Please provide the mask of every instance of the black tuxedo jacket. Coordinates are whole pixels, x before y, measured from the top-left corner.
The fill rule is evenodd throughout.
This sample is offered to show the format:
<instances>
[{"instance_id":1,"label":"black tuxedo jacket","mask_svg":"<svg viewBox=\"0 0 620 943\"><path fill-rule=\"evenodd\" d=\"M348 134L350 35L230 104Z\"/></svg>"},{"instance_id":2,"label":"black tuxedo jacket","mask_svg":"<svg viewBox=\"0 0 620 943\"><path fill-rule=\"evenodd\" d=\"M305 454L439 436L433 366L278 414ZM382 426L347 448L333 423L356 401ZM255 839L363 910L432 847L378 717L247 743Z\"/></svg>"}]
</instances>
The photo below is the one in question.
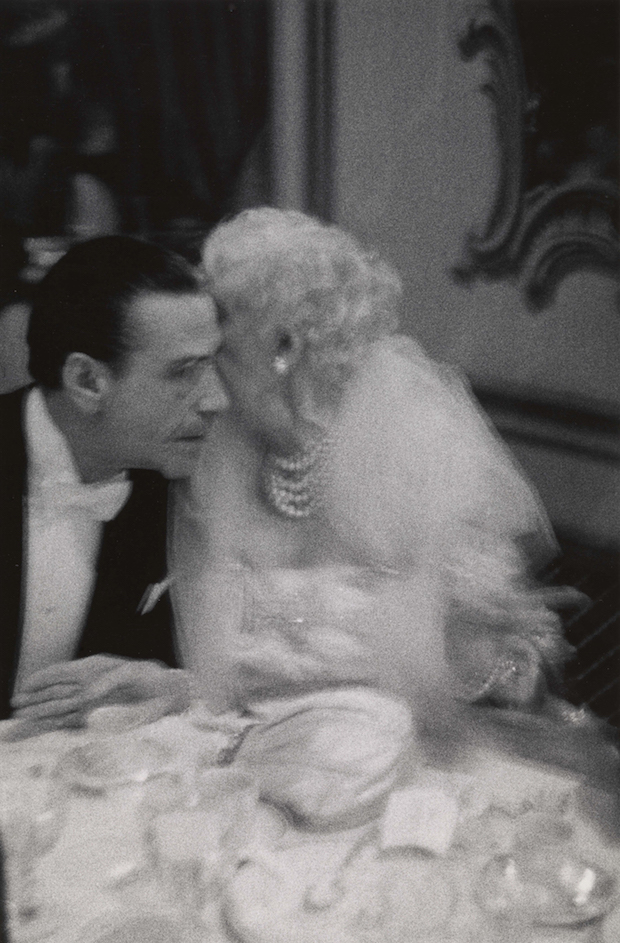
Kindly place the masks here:
<instances>
[{"instance_id":1,"label":"black tuxedo jacket","mask_svg":"<svg viewBox=\"0 0 620 943\"><path fill-rule=\"evenodd\" d=\"M141 603L149 587L165 578L166 569L167 481L156 472L136 471L131 473L133 488L129 499L117 517L105 525L98 561L94 592L76 658L105 653L142 659L158 659L176 668L170 596L166 592L149 613L140 614ZM19 654L23 615L25 499L27 495L27 457L23 430L22 415L25 389L0 396L0 719L10 716L10 700Z\"/></svg>"}]
</instances>

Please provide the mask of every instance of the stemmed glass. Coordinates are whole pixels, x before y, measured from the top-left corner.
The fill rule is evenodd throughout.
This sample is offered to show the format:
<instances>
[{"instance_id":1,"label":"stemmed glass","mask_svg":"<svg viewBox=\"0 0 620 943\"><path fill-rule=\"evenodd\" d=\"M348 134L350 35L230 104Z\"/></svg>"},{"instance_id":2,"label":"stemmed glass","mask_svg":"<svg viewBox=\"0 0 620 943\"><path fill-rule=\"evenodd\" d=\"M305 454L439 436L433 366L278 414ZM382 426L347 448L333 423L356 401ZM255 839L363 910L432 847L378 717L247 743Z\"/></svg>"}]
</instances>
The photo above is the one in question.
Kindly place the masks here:
<instances>
[{"instance_id":1,"label":"stemmed glass","mask_svg":"<svg viewBox=\"0 0 620 943\"><path fill-rule=\"evenodd\" d=\"M251 835L257 795L253 782L242 772L203 765L198 761L193 769L179 773L169 772L153 780L146 788L141 808L141 815L156 879L164 897L177 912L183 913L190 927L203 929L216 920L221 889L232 871L242 847Z\"/></svg>"},{"instance_id":2,"label":"stemmed glass","mask_svg":"<svg viewBox=\"0 0 620 943\"><path fill-rule=\"evenodd\" d=\"M52 901L43 901L36 877L36 866L39 858L48 853L55 845L62 831L67 807L66 790L58 780L47 774L42 765L33 764L24 770L12 770L0 777L0 825L6 857L7 903L8 918L13 938L19 943L30 943L46 936L55 924L55 909Z\"/></svg>"}]
</instances>

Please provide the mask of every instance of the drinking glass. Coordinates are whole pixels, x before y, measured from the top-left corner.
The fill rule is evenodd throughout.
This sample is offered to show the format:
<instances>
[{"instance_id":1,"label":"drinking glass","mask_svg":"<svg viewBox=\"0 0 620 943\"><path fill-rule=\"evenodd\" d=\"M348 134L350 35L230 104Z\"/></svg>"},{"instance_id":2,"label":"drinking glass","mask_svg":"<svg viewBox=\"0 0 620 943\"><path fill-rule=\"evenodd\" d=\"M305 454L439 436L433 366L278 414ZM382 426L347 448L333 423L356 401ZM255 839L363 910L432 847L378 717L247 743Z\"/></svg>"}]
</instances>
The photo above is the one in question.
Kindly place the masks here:
<instances>
[{"instance_id":1,"label":"drinking glass","mask_svg":"<svg viewBox=\"0 0 620 943\"><path fill-rule=\"evenodd\" d=\"M19 943L30 943L48 935L57 920L54 902L44 899L36 877L37 860L54 847L62 831L67 809L67 795L62 783L35 764L21 771L13 770L0 778L0 824L7 860L7 908L12 937Z\"/></svg>"},{"instance_id":2,"label":"drinking glass","mask_svg":"<svg viewBox=\"0 0 620 943\"><path fill-rule=\"evenodd\" d=\"M165 781L154 781L147 795L143 815L148 823L148 835L157 881L165 897L176 910L185 914L194 925L203 925L214 919L222 888L232 873L246 843L251 841L257 794L252 780L241 771L202 766L198 763L184 783L172 776Z\"/></svg>"}]
</instances>

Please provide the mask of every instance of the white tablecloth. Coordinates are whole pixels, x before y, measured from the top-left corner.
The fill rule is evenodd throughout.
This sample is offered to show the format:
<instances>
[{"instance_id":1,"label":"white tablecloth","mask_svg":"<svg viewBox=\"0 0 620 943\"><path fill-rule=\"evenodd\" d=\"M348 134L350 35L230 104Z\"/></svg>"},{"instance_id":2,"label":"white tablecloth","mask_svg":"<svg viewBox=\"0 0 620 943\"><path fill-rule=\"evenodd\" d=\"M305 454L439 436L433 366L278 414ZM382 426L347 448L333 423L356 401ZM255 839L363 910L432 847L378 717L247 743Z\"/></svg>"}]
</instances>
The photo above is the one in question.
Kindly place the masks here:
<instances>
[{"instance_id":1,"label":"white tablecloth","mask_svg":"<svg viewBox=\"0 0 620 943\"><path fill-rule=\"evenodd\" d=\"M511 828L525 816L537 814L537 805L564 810L575 828L573 844L580 856L620 877L620 847L576 809L577 782L552 770L535 768L498 754L478 754L466 769L453 772L426 770L417 785L428 793L460 795L459 821L446 848L435 854L410 848L380 850L380 845L399 842L375 821L346 831L313 833L294 827L283 815L258 804L254 832L238 855L246 862L236 871L227 872L222 894L211 889L201 903L202 931L183 922L185 901L175 882L178 875L155 860L146 836L143 800L148 784L130 783L101 792L71 789L60 839L39 861L36 869L37 891L50 918L13 928L15 943L33 943L36 938L52 943L129 943L130 937L104 935L118 918L140 917L148 943L230 943L231 939L249 943L395 943L415 941L446 943L534 943L541 941L617 943L620 938L620 908L616 907L601 925L543 933L497 930L473 902L473 882L491 856L510 843ZM215 764L226 741L223 735L195 727L189 716L167 718L133 731L129 736L152 739L170 748L170 767L191 777L199 759ZM67 752L105 734L82 731L57 733L13 743L0 742L0 779L12 789L34 764L45 778ZM383 904L370 904L376 882L400 881L402 907L417 908L415 936L405 936ZM163 932L165 918L179 922L177 936ZM450 916L439 928L433 922L437 913ZM161 927L146 929L147 921L161 919ZM377 926L386 917L384 936ZM9 858L9 879L15 863Z\"/></svg>"}]
</instances>

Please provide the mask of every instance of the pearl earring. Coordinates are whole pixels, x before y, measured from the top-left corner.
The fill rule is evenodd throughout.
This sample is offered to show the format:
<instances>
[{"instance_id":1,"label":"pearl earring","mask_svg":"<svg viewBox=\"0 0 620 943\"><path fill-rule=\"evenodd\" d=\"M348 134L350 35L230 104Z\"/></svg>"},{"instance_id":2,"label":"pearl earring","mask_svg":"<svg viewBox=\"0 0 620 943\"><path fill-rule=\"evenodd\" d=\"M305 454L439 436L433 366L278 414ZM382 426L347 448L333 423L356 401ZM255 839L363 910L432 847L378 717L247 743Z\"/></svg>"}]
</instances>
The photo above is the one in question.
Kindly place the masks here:
<instances>
[{"instance_id":1,"label":"pearl earring","mask_svg":"<svg viewBox=\"0 0 620 943\"><path fill-rule=\"evenodd\" d=\"M286 359L282 356L275 356L273 363L273 368L275 372L279 375L283 375L287 373L290 366Z\"/></svg>"}]
</instances>

